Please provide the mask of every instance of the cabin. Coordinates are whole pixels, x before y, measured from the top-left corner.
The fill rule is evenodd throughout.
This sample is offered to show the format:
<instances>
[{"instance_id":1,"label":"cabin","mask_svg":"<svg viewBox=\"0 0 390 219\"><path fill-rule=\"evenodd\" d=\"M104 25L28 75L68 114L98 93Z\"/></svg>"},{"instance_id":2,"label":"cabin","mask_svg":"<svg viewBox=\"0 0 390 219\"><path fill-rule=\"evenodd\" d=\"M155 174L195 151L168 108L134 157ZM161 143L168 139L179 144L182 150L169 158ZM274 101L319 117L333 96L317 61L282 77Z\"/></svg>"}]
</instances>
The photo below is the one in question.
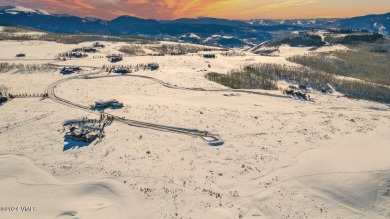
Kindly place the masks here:
<instances>
[{"instance_id":1,"label":"cabin","mask_svg":"<svg viewBox=\"0 0 390 219\"><path fill-rule=\"evenodd\" d=\"M171 52L170 55L175 56L185 55L188 53L184 52Z\"/></svg>"},{"instance_id":2,"label":"cabin","mask_svg":"<svg viewBox=\"0 0 390 219\"><path fill-rule=\"evenodd\" d=\"M216 57L216 55L214 54L205 54L204 53L203 58L210 59L215 59Z\"/></svg>"},{"instance_id":3,"label":"cabin","mask_svg":"<svg viewBox=\"0 0 390 219\"><path fill-rule=\"evenodd\" d=\"M158 70L159 68L159 64L155 63L149 63L148 66L148 68L152 71Z\"/></svg>"},{"instance_id":4,"label":"cabin","mask_svg":"<svg viewBox=\"0 0 390 219\"><path fill-rule=\"evenodd\" d=\"M123 103L121 103L114 99L106 101L101 101L95 102L95 108L107 108L109 107L114 108L121 108L123 107Z\"/></svg>"},{"instance_id":5,"label":"cabin","mask_svg":"<svg viewBox=\"0 0 390 219\"><path fill-rule=\"evenodd\" d=\"M87 57L87 55L80 52L76 52L72 51L69 55L70 57L79 58Z\"/></svg>"},{"instance_id":6,"label":"cabin","mask_svg":"<svg viewBox=\"0 0 390 219\"><path fill-rule=\"evenodd\" d=\"M98 50L92 47L85 47L87 48L83 48L83 52L90 53L96 53L97 51Z\"/></svg>"},{"instance_id":7,"label":"cabin","mask_svg":"<svg viewBox=\"0 0 390 219\"><path fill-rule=\"evenodd\" d=\"M96 53L98 50L96 48L90 47L85 47L81 48L76 48L71 51L71 52L76 53L82 53L80 52L89 53Z\"/></svg>"},{"instance_id":8,"label":"cabin","mask_svg":"<svg viewBox=\"0 0 390 219\"><path fill-rule=\"evenodd\" d=\"M81 68L79 67L63 67L60 72L62 74L67 75L65 74L70 74L81 71Z\"/></svg>"},{"instance_id":9,"label":"cabin","mask_svg":"<svg viewBox=\"0 0 390 219\"><path fill-rule=\"evenodd\" d=\"M70 139L74 141L78 141L85 142L89 143L94 141L94 140L98 138L99 134L96 132L91 132L90 130L80 129L79 127L75 126L71 126L69 132L68 131L65 135L65 139Z\"/></svg>"},{"instance_id":10,"label":"cabin","mask_svg":"<svg viewBox=\"0 0 390 219\"><path fill-rule=\"evenodd\" d=\"M307 96L306 96L308 91L307 90L305 85L300 85L297 87L293 85L289 85L289 87L287 89L283 90L283 94L288 95L290 95L303 100L307 100Z\"/></svg>"},{"instance_id":11,"label":"cabin","mask_svg":"<svg viewBox=\"0 0 390 219\"><path fill-rule=\"evenodd\" d=\"M16 57L25 57L27 56L23 53L18 53L20 54L16 54Z\"/></svg>"},{"instance_id":12,"label":"cabin","mask_svg":"<svg viewBox=\"0 0 390 219\"><path fill-rule=\"evenodd\" d=\"M109 55L108 58L111 63L118 62L123 60L123 56L119 54L120 55L116 54L111 54L113 55Z\"/></svg>"},{"instance_id":13,"label":"cabin","mask_svg":"<svg viewBox=\"0 0 390 219\"><path fill-rule=\"evenodd\" d=\"M95 42L93 45L94 48L105 48L105 45L98 42Z\"/></svg>"}]
</instances>

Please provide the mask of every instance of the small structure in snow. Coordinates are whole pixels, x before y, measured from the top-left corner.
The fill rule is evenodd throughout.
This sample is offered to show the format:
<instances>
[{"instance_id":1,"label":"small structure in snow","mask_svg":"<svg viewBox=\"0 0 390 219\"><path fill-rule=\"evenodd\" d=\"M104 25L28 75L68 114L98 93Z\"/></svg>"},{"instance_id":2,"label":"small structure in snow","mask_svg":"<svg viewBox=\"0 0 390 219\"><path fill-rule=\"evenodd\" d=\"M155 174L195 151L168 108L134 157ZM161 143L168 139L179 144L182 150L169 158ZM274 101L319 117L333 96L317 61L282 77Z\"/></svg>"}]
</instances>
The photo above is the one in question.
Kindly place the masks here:
<instances>
[{"instance_id":1,"label":"small structure in snow","mask_svg":"<svg viewBox=\"0 0 390 219\"><path fill-rule=\"evenodd\" d=\"M71 53L70 51L69 57L77 58L81 58L89 56L86 54L84 54L80 52L76 52L72 51Z\"/></svg>"},{"instance_id":2,"label":"small structure in snow","mask_svg":"<svg viewBox=\"0 0 390 219\"><path fill-rule=\"evenodd\" d=\"M121 103L114 99L106 101L101 101L95 102L95 106L93 107L98 108L105 108L109 107L114 108L121 108L123 107L123 103Z\"/></svg>"},{"instance_id":3,"label":"small structure in snow","mask_svg":"<svg viewBox=\"0 0 390 219\"><path fill-rule=\"evenodd\" d=\"M115 71L113 72L120 74L125 74L133 72L128 68L117 68L113 70Z\"/></svg>"},{"instance_id":4,"label":"small structure in snow","mask_svg":"<svg viewBox=\"0 0 390 219\"><path fill-rule=\"evenodd\" d=\"M291 85L287 88L288 89L283 90L283 94L292 96L299 99L304 100L308 100L307 95L308 91L305 85L299 85L299 87L298 87Z\"/></svg>"},{"instance_id":5,"label":"small structure in snow","mask_svg":"<svg viewBox=\"0 0 390 219\"><path fill-rule=\"evenodd\" d=\"M27 56L23 53L18 53L20 54L16 54L16 57L25 57Z\"/></svg>"},{"instance_id":6,"label":"small structure in snow","mask_svg":"<svg viewBox=\"0 0 390 219\"><path fill-rule=\"evenodd\" d=\"M108 58L111 63L118 62L123 60L123 56L119 54L111 54L113 55L109 55Z\"/></svg>"},{"instance_id":7,"label":"small structure in snow","mask_svg":"<svg viewBox=\"0 0 390 219\"><path fill-rule=\"evenodd\" d=\"M215 59L216 57L216 55L214 54L205 54L204 53L203 58L211 59Z\"/></svg>"},{"instance_id":8,"label":"small structure in snow","mask_svg":"<svg viewBox=\"0 0 390 219\"><path fill-rule=\"evenodd\" d=\"M65 68L61 69L60 73L65 75L66 74L70 74L81 71L81 68L79 67L63 67Z\"/></svg>"},{"instance_id":9,"label":"small structure in snow","mask_svg":"<svg viewBox=\"0 0 390 219\"><path fill-rule=\"evenodd\" d=\"M105 48L105 45L98 42L95 42L93 45L94 48Z\"/></svg>"},{"instance_id":10,"label":"small structure in snow","mask_svg":"<svg viewBox=\"0 0 390 219\"><path fill-rule=\"evenodd\" d=\"M83 52L90 53L96 53L98 50L92 47L85 47L87 48L83 48Z\"/></svg>"},{"instance_id":11,"label":"small structure in snow","mask_svg":"<svg viewBox=\"0 0 390 219\"><path fill-rule=\"evenodd\" d=\"M152 71L158 70L159 68L159 64L157 63L149 63L148 66L148 68Z\"/></svg>"},{"instance_id":12,"label":"small structure in snow","mask_svg":"<svg viewBox=\"0 0 390 219\"><path fill-rule=\"evenodd\" d=\"M72 52L79 53L83 52L86 53L96 53L98 50L96 48L90 47L83 47L81 48L76 48L72 50Z\"/></svg>"},{"instance_id":13,"label":"small structure in snow","mask_svg":"<svg viewBox=\"0 0 390 219\"><path fill-rule=\"evenodd\" d=\"M93 141L98 138L99 134L97 132L93 132L89 130L81 129L78 126L72 125L69 130L70 131L65 134L65 139L70 139L74 141L79 141L86 142L88 143Z\"/></svg>"}]
</instances>

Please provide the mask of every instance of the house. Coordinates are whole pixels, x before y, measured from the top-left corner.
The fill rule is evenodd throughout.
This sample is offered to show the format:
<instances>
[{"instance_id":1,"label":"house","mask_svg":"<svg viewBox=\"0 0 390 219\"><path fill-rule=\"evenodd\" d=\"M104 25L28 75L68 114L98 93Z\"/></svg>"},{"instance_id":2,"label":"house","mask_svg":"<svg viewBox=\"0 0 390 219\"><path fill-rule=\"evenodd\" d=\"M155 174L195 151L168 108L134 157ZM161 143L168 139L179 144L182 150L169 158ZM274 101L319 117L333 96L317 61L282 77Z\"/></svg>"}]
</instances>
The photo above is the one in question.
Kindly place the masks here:
<instances>
[{"instance_id":1,"label":"house","mask_svg":"<svg viewBox=\"0 0 390 219\"><path fill-rule=\"evenodd\" d=\"M65 75L66 74L70 74L81 71L81 68L79 67L63 67L63 69L61 69L60 73Z\"/></svg>"},{"instance_id":2,"label":"house","mask_svg":"<svg viewBox=\"0 0 390 219\"><path fill-rule=\"evenodd\" d=\"M211 59L215 59L216 57L216 55L214 54L205 54L204 53L203 58Z\"/></svg>"},{"instance_id":3,"label":"house","mask_svg":"<svg viewBox=\"0 0 390 219\"><path fill-rule=\"evenodd\" d=\"M27 56L23 53L18 53L20 54L16 54L16 57L25 57Z\"/></svg>"},{"instance_id":4,"label":"house","mask_svg":"<svg viewBox=\"0 0 390 219\"><path fill-rule=\"evenodd\" d=\"M114 108L121 108L123 107L123 103L121 103L114 99L106 101L101 101L95 102L95 108L105 108L109 107Z\"/></svg>"},{"instance_id":5,"label":"house","mask_svg":"<svg viewBox=\"0 0 390 219\"><path fill-rule=\"evenodd\" d=\"M107 56L110 62L115 63L113 62L118 62L123 60L123 56L119 54L113 54L108 56Z\"/></svg>"},{"instance_id":6,"label":"house","mask_svg":"<svg viewBox=\"0 0 390 219\"><path fill-rule=\"evenodd\" d=\"M159 64L155 63L150 63L149 62L148 67L151 71L158 70L159 68Z\"/></svg>"},{"instance_id":7,"label":"house","mask_svg":"<svg viewBox=\"0 0 390 219\"><path fill-rule=\"evenodd\" d=\"M289 85L287 89L283 90L283 94L288 95L290 95L300 99L307 100L307 90L305 85L299 85L299 87L297 87L293 85Z\"/></svg>"},{"instance_id":8,"label":"house","mask_svg":"<svg viewBox=\"0 0 390 219\"><path fill-rule=\"evenodd\" d=\"M90 142L94 141L99 135L97 132L91 132L90 130L80 129L79 127L75 126L71 126L70 129L70 131L65 134L65 139L70 139L74 141L80 141L89 143Z\"/></svg>"},{"instance_id":9,"label":"house","mask_svg":"<svg viewBox=\"0 0 390 219\"><path fill-rule=\"evenodd\" d=\"M105 48L105 45L102 44L98 42L95 42L93 45L94 48Z\"/></svg>"},{"instance_id":10,"label":"house","mask_svg":"<svg viewBox=\"0 0 390 219\"><path fill-rule=\"evenodd\" d=\"M69 55L70 57L79 58L87 57L87 54L84 54L80 52L76 52L72 51Z\"/></svg>"},{"instance_id":11,"label":"house","mask_svg":"<svg viewBox=\"0 0 390 219\"><path fill-rule=\"evenodd\" d=\"M84 49L83 47L83 52L90 53L96 53L97 51L98 50L92 47L85 47Z\"/></svg>"}]
</instances>

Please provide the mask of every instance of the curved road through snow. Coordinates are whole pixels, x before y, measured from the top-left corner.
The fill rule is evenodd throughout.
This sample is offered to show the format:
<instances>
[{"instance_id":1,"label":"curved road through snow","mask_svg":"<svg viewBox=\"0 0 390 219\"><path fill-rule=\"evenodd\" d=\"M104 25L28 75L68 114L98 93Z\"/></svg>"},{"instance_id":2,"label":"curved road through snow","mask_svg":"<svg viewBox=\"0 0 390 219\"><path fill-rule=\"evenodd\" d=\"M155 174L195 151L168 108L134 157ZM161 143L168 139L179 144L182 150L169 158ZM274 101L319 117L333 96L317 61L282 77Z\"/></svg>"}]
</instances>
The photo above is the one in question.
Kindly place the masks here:
<instances>
[{"instance_id":1,"label":"curved road through snow","mask_svg":"<svg viewBox=\"0 0 390 219\"><path fill-rule=\"evenodd\" d=\"M99 115L102 113L97 111L91 110L89 106L85 106L59 97L55 94L55 88L62 83L72 80L77 79L93 79L115 77L121 77L125 76L130 77L136 77L151 80L162 85L162 86L173 89L189 90L194 91L221 92L236 92L253 94L262 95L281 98L290 98L282 95L272 94L263 92L242 90L229 89L213 90L208 90L200 88L188 88L175 86L152 77L145 76L139 75L132 75L128 74L122 75L97 75L101 73L100 71L93 72L67 78L57 81L51 84L46 88L45 93L52 100L58 103L71 107L86 111L95 114ZM193 129L189 129L167 126L127 119L120 117L107 113L103 113L104 115L109 116L114 118L114 120L128 125L142 128L146 128L161 131L177 133L201 138L208 142L211 145L219 145L223 144L223 140L219 136L215 135L211 135L206 132Z\"/></svg>"},{"instance_id":2,"label":"curved road through snow","mask_svg":"<svg viewBox=\"0 0 390 219\"><path fill-rule=\"evenodd\" d=\"M170 132L192 136L201 138L206 141L211 145L223 145L223 140L216 135L210 135L203 131L186 129L182 128L174 127L167 126L127 119L123 118L107 113L103 113L105 115L114 118L114 120L128 125L143 128L153 129L153 130ZM49 98L55 102L71 107L86 111L90 113L96 114L98 115L103 114L97 111L91 110L89 106L85 106L59 97L55 94L55 88L59 85L65 82L76 79L84 79L101 78L102 76L93 76L102 72L101 71L95 72L67 78L57 81L51 84L46 88L45 93ZM142 75L138 77L143 77ZM102 77L108 77L104 76ZM113 76L108 76L109 77Z\"/></svg>"}]
</instances>

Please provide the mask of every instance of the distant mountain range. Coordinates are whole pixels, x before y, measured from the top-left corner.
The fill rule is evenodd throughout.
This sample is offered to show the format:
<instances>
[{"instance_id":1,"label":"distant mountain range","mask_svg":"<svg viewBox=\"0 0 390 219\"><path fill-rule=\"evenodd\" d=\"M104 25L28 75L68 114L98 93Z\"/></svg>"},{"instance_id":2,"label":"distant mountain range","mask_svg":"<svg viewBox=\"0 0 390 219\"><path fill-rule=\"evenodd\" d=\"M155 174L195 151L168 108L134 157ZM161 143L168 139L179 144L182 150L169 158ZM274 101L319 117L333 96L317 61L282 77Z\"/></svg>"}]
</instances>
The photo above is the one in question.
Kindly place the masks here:
<instances>
[{"instance_id":1,"label":"distant mountain range","mask_svg":"<svg viewBox=\"0 0 390 219\"><path fill-rule=\"evenodd\" d=\"M324 28L330 28L351 29L363 29L368 30L373 32L377 32L382 34L388 36L390 35L390 13L385 13L387 14L377 15L370 15L358 17L347 19L338 20L332 23L323 25Z\"/></svg>"},{"instance_id":2,"label":"distant mountain range","mask_svg":"<svg viewBox=\"0 0 390 219\"><path fill-rule=\"evenodd\" d=\"M129 35L144 36L160 40L180 41L230 47L237 47L252 46L271 39L296 31L314 29L343 28L364 29L389 35L390 25L390 13L382 15L371 15L347 19L320 19L266 20L256 19L244 21L202 17L198 18L185 18L174 20L160 20L144 19L128 16L121 16L115 19L109 21L96 18L83 18L65 14L51 14L41 10L9 6L0 6L0 25L5 26L25 26L57 33L86 33L106 35Z\"/></svg>"},{"instance_id":3,"label":"distant mountain range","mask_svg":"<svg viewBox=\"0 0 390 219\"><path fill-rule=\"evenodd\" d=\"M266 26L283 25L296 26L309 27L318 27L322 25L328 24L339 20L341 19L293 19L289 20L281 19L272 20L268 19L254 19L246 21L246 22L253 25L261 25Z\"/></svg>"}]
</instances>

